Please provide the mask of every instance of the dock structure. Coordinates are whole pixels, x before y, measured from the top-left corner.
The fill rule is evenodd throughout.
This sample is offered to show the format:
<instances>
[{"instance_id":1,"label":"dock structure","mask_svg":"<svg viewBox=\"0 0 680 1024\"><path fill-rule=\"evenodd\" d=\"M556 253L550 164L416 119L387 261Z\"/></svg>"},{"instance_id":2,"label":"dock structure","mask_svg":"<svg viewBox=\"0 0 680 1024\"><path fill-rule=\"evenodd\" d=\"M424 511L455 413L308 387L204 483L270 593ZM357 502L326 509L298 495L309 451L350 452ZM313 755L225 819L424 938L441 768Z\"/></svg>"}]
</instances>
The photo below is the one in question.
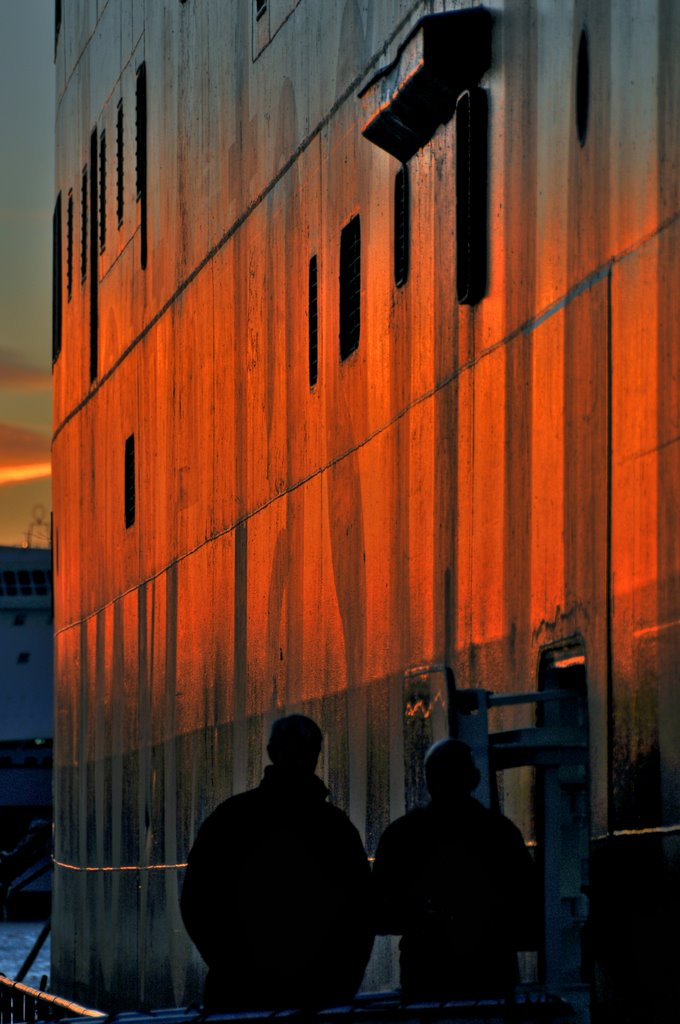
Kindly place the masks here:
<instances>
[{"instance_id":1,"label":"dock structure","mask_svg":"<svg viewBox=\"0 0 680 1024\"><path fill-rule=\"evenodd\" d=\"M35 1024L39 1021L61 1021L65 1019L76 1021L98 1020L103 1021L106 1015L100 1011L81 1006L74 1002L10 979L0 973L0 1024Z\"/></svg>"},{"instance_id":2,"label":"dock structure","mask_svg":"<svg viewBox=\"0 0 680 1024\"><path fill-rule=\"evenodd\" d=\"M37 919L49 916L51 885L51 851L54 679L52 552L48 547L16 547L0 545L0 916Z\"/></svg>"}]
</instances>

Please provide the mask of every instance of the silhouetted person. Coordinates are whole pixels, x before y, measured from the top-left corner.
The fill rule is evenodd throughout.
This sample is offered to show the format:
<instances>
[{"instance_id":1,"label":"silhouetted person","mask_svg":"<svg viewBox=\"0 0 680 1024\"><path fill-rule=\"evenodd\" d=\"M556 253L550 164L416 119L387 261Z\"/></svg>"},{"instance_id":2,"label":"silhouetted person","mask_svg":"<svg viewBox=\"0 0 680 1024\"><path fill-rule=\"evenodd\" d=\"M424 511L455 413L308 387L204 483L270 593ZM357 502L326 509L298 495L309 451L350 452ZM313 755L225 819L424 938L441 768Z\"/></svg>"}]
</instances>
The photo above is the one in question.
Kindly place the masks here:
<instances>
[{"instance_id":1,"label":"silhouetted person","mask_svg":"<svg viewBox=\"0 0 680 1024\"><path fill-rule=\"evenodd\" d=\"M468 745L448 738L431 747L425 759L426 780L431 800L426 807L414 809L388 826L378 845L373 873L379 932L401 935L400 976L403 997L438 999L507 996L517 981L517 949L535 949L538 929L538 888L534 864L515 825L500 813L491 811L470 796L480 780Z\"/></svg>"},{"instance_id":2,"label":"silhouetted person","mask_svg":"<svg viewBox=\"0 0 680 1024\"><path fill-rule=\"evenodd\" d=\"M274 721L267 749L271 762L257 788L222 802L203 824L189 856L180 905L185 926L209 968L205 989L206 1011L336 1005L350 1000L359 988L372 946L368 907L371 872L359 834L346 815L327 801L328 789L314 773L323 741L320 729L310 718L294 714Z\"/></svg>"}]
</instances>

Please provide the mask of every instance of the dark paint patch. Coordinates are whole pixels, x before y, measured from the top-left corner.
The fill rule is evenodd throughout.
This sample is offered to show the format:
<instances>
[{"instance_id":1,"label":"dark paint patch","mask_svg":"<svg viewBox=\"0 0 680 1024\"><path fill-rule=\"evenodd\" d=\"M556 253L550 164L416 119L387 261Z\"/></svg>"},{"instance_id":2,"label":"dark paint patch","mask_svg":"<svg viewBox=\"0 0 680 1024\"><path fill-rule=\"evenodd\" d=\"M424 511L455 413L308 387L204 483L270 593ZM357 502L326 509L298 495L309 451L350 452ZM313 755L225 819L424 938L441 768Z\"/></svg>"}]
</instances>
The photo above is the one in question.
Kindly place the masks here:
<instances>
[{"instance_id":1,"label":"dark paint patch","mask_svg":"<svg viewBox=\"0 0 680 1024\"><path fill-rule=\"evenodd\" d=\"M532 536L532 455L533 413L533 347L531 335L522 334L506 349L505 374L505 492L503 500L505 511L505 535L503 577L504 583L504 610L505 628L511 640L510 661L506 668L511 675L531 658L531 609L530 604L532 564L531 552ZM552 396L544 395L544 402L550 402Z\"/></svg>"},{"instance_id":2,"label":"dark paint patch","mask_svg":"<svg viewBox=\"0 0 680 1024\"><path fill-rule=\"evenodd\" d=\"M335 587L342 623L347 685L351 687L364 683L364 652L366 621L366 570L364 553L363 508L358 456L352 454L337 464L327 473L328 517Z\"/></svg>"}]
</instances>

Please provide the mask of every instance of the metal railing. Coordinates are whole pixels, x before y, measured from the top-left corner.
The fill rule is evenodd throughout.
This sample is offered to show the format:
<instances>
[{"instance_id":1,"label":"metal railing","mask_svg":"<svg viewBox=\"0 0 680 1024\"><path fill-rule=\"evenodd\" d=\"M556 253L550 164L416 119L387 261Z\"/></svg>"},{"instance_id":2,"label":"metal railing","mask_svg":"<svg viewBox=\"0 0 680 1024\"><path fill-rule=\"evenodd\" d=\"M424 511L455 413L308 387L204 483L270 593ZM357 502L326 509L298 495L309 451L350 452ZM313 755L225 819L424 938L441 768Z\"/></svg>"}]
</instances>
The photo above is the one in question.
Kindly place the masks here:
<instances>
[{"instance_id":1,"label":"metal railing","mask_svg":"<svg viewBox=\"0 0 680 1024\"><path fill-rule=\"evenodd\" d=\"M37 1021L56 1021L65 1018L87 1018L104 1019L106 1015L100 1011L86 1008L75 1003L40 990L33 988L0 975L0 1024L33 1024Z\"/></svg>"},{"instance_id":2,"label":"metal railing","mask_svg":"<svg viewBox=\"0 0 680 1024\"><path fill-rule=\"evenodd\" d=\"M359 994L351 1004L314 1012L290 1009L216 1013L208 1016L194 1006L186 1008L173 1008L106 1014L9 980L0 974L0 1024L34 1024L38 1021L66 1021L70 1024L78 1024L86 1018L99 1020L102 1024L275 1024L285 1018L284 1024L575 1024L572 1007L561 999L541 991L518 992L512 999L455 1000L447 1003L402 1003L398 992Z\"/></svg>"}]
</instances>

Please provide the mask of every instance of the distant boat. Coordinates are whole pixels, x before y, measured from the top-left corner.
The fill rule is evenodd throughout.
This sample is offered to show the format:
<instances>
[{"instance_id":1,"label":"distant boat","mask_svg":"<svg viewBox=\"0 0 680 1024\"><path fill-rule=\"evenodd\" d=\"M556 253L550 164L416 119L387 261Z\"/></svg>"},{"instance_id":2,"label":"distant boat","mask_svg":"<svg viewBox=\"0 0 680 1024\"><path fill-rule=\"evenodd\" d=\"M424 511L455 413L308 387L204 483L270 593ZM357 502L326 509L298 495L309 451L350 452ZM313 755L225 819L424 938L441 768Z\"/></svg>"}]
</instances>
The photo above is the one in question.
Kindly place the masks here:
<instances>
[{"instance_id":1,"label":"distant boat","mask_svg":"<svg viewBox=\"0 0 680 1024\"><path fill-rule=\"evenodd\" d=\"M16 919L44 918L49 915L51 898L52 747L53 733L53 623L51 553L49 549L0 546L0 912Z\"/></svg>"}]
</instances>

